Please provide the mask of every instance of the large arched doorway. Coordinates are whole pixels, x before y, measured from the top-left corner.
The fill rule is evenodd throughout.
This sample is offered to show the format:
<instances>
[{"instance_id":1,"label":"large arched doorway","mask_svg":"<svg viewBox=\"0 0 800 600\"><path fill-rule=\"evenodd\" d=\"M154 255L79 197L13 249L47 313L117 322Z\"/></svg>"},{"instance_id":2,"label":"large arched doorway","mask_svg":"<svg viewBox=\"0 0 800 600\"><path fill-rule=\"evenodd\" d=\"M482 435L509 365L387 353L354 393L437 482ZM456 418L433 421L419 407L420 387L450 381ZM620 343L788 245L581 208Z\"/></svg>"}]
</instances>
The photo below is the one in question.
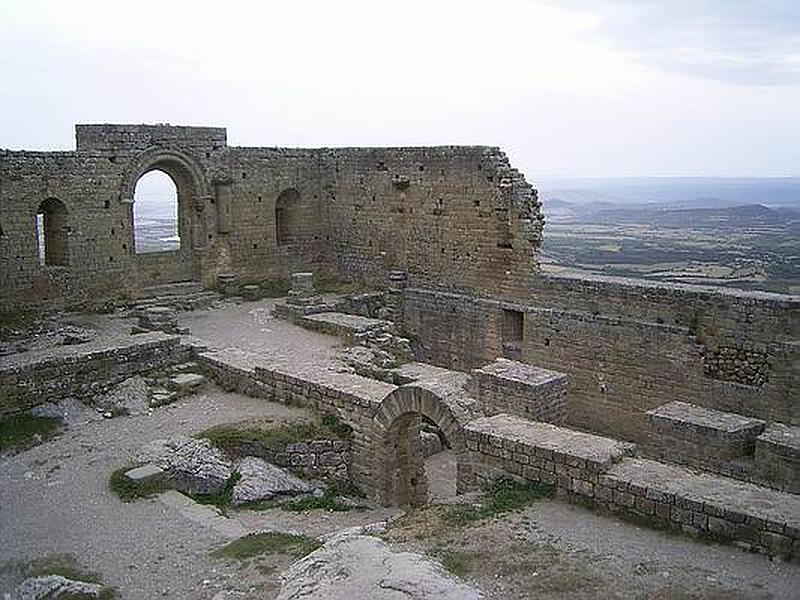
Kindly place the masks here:
<instances>
[{"instance_id":1,"label":"large arched doorway","mask_svg":"<svg viewBox=\"0 0 800 600\"><path fill-rule=\"evenodd\" d=\"M383 505L420 505L429 501L430 470L426 472L425 453L423 438L426 431L436 430L449 454L449 473L435 470L435 476L449 477L454 481L453 492L463 489L462 481L466 480L469 468L460 412L447 396L440 394L421 382L400 387L385 397L375 413L375 480L378 499ZM440 469L448 466L442 462Z\"/></svg>"},{"instance_id":2,"label":"large arched doorway","mask_svg":"<svg viewBox=\"0 0 800 600\"><path fill-rule=\"evenodd\" d=\"M143 286L197 280L200 275L199 250L206 245L205 206L212 197L202 171L192 159L180 152L166 149L155 149L142 155L131 167L122 192L123 199L130 203L129 222L129 249L136 268L138 285Z\"/></svg>"},{"instance_id":3,"label":"large arched doorway","mask_svg":"<svg viewBox=\"0 0 800 600\"><path fill-rule=\"evenodd\" d=\"M133 210L134 245L136 254L147 254L160 252L180 251L181 228L179 217L178 191L175 183L169 175L163 171L154 169L141 176L135 186Z\"/></svg>"}]
</instances>

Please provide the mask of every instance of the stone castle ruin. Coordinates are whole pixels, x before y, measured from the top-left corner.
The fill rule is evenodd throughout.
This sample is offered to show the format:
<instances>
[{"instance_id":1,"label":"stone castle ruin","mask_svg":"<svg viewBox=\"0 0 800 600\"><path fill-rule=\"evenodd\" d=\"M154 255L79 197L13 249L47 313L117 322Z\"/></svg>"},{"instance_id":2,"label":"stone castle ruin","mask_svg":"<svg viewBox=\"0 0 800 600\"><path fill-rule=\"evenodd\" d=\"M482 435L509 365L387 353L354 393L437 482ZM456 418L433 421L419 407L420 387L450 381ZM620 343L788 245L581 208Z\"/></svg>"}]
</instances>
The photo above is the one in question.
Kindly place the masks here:
<instances>
[{"instance_id":1,"label":"stone castle ruin","mask_svg":"<svg viewBox=\"0 0 800 600\"><path fill-rule=\"evenodd\" d=\"M370 338L372 346L401 343L414 355L376 375L331 373L204 346L180 331L143 333L108 348L97 342L75 347L80 355L9 356L0 369L0 414L28 409L52 393L79 394L88 381L133 374L180 360L196 360L217 383L247 394L332 411L353 428L351 479L370 496L388 505L426 502L421 427L433 423L457 458L458 490L474 489L500 475L554 485L562 495L691 533L709 533L771 554L799 554L800 530L800 296L597 277L556 276L542 273L537 262L545 222L536 191L495 147L326 148L310 149L229 147L222 128L128 125L77 125L76 150L59 152L0 151L0 307L49 309L152 297L170 288L244 295L260 281L295 278L296 293L275 310L299 325L335 332L360 328L360 319L390 323ZM132 201L138 179L154 169L167 173L177 186L179 250L137 254ZM377 310L352 298L335 305L316 298L304 274L361 283L376 290Z\"/></svg>"}]
</instances>

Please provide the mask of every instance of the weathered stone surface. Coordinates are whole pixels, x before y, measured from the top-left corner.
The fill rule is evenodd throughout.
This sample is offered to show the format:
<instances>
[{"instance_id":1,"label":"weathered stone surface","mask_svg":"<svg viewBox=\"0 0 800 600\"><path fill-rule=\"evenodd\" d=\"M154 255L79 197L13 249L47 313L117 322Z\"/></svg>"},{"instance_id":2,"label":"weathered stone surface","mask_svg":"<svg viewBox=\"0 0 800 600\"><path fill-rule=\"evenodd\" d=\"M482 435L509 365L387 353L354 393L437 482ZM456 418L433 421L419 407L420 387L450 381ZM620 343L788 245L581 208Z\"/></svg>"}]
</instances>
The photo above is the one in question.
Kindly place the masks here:
<instances>
[{"instance_id":1,"label":"weathered stone surface","mask_svg":"<svg viewBox=\"0 0 800 600\"><path fill-rule=\"evenodd\" d=\"M120 383L98 399L95 404L98 409L105 412L109 412L114 415L134 415L146 413L149 407L150 390L144 379L139 376L134 376Z\"/></svg>"},{"instance_id":2,"label":"weathered stone surface","mask_svg":"<svg viewBox=\"0 0 800 600\"><path fill-rule=\"evenodd\" d=\"M169 386L182 394L187 394L196 392L204 386L206 382L206 380L204 376L194 373L180 373L169 378L168 383Z\"/></svg>"},{"instance_id":3,"label":"weathered stone surface","mask_svg":"<svg viewBox=\"0 0 800 600\"><path fill-rule=\"evenodd\" d=\"M313 493L315 488L311 485L286 471L259 458L253 457L246 457L237 465L237 470L241 478L234 486L232 494L232 501L234 505L239 505L262 500Z\"/></svg>"},{"instance_id":4,"label":"weathered stone surface","mask_svg":"<svg viewBox=\"0 0 800 600\"><path fill-rule=\"evenodd\" d=\"M755 464L758 477L769 485L796 494L800 494L800 427L791 427L783 424L773 423L755 440Z\"/></svg>"},{"instance_id":5,"label":"weathered stone surface","mask_svg":"<svg viewBox=\"0 0 800 600\"><path fill-rule=\"evenodd\" d=\"M175 436L171 438L156 440L143 447L135 457L137 463L151 463L163 469L169 482L180 491L195 494L214 494L222 491L233 472L232 464L223 453L206 440L192 438L185 436Z\"/></svg>"},{"instance_id":6,"label":"weathered stone surface","mask_svg":"<svg viewBox=\"0 0 800 600\"><path fill-rule=\"evenodd\" d=\"M125 477L134 482L140 483L148 480L162 476L165 472L162 468L152 464L148 464L130 470L125 473Z\"/></svg>"},{"instance_id":7,"label":"weathered stone surface","mask_svg":"<svg viewBox=\"0 0 800 600\"><path fill-rule=\"evenodd\" d=\"M420 433L423 451L423 455L427 458L442 451L442 445L441 438L435 433L423 430Z\"/></svg>"},{"instance_id":8,"label":"weathered stone surface","mask_svg":"<svg viewBox=\"0 0 800 600\"><path fill-rule=\"evenodd\" d=\"M317 598L329 600L351 600L358 598L381 600L423 599L428 600L479 600L485 597L480 591L457 580L447 574L441 566L417 554L392 552L382 540L371 536L352 534L344 534L330 540L322 547L291 566L281 577L282 587L276 600L298 600L308 598Z\"/></svg>"},{"instance_id":9,"label":"weathered stone surface","mask_svg":"<svg viewBox=\"0 0 800 600\"><path fill-rule=\"evenodd\" d=\"M480 403L484 413L488 415L508 413L529 419L559 424L563 423L566 417L567 376L562 373L503 358L499 358L492 362L471 372L470 389Z\"/></svg>"},{"instance_id":10,"label":"weathered stone surface","mask_svg":"<svg viewBox=\"0 0 800 600\"><path fill-rule=\"evenodd\" d=\"M85 600L99 598L102 590L102 585L77 581L57 575L47 575L26 579L5 598L9 600Z\"/></svg>"}]
</instances>

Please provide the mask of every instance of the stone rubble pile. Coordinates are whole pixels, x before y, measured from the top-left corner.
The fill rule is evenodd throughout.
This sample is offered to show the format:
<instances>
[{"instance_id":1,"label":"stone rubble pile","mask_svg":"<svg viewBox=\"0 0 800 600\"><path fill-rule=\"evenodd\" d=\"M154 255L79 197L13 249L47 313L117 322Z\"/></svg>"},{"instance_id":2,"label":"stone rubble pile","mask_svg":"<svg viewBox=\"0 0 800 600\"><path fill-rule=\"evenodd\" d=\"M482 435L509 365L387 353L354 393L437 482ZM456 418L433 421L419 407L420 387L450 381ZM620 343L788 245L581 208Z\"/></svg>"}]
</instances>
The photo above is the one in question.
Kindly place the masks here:
<instances>
[{"instance_id":1,"label":"stone rubble pile","mask_svg":"<svg viewBox=\"0 0 800 600\"><path fill-rule=\"evenodd\" d=\"M138 321L137 325L132 327L131 333L136 334L151 331L160 331L168 333L184 335L189 333L188 328L178 326L178 316L177 311L174 307L166 306L151 306L141 311L138 316Z\"/></svg>"},{"instance_id":2,"label":"stone rubble pile","mask_svg":"<svg viewBox=\"0 0 800 600\"><path fill-rule=\"evenodd\" d=\"M136 462L142 464L152 464L163 470L168 481L177 490L190 494L212 495L222 492L233 473L233 464L222 452L207 440L178 435L167 439L154 440L140 449L135 458Z\"/></svg>"},{"instance_id":3,"label":"stone rubble pile","mask_svg":"<svg viewBox=\"0 0 800 600\"><path fill-rule=\"evenodd\" d=\"M26 579L9 594L4 595L4 600L87 600L100 598L103 587L99 584L77 581L58 575L46 575Z\"/></svg>"}]
</instances>

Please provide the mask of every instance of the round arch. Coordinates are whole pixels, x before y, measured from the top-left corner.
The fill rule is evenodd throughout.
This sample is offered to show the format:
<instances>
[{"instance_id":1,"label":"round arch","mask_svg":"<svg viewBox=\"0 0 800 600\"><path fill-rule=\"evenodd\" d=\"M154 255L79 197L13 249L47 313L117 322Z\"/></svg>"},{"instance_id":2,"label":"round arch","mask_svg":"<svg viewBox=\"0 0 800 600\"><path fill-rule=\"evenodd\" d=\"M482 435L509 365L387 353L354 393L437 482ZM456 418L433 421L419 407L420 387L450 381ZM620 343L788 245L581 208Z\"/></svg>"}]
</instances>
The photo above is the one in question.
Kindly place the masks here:
<instances>
[{"instance_id":1,"label":"round arch","mask_svg":"<svg viewBox=\"0 0 800 600\"><path fill-rule=\"evenodd\" d=\"M152 285L197 279L200 274L200 259L197 250L206 246L206 218L203 213L212 196L210 185L204 171L194 158L178 150L166 148L151 148L138 155L128 166L119 191L120 202L128 205L127 228L129 254L135 261L139 285ZM178 235L181 246L176 250L141 254L136 252L134 206L136 186L141 177L152 171L161 171L171 178L177 192Z\"/></svg>"},{"instance_id":2,"label":"round arch","mask_svg":"<svg viewBox=\"0 0 800 600\"><path fill-rule=\"evenodd\" d=\"M374 417L374 479L379 501L385 505L424 504L427 500L427 481L425 473L423 449L420 437L420 427L424 416L439 427L456 459L458 488L463 488L461 482L468 474L466 441L462 425L468 420L452 395L437 389L434 383L416 382L398 388L387 395L377 408Z\"/></svg>"}]
</instances>

